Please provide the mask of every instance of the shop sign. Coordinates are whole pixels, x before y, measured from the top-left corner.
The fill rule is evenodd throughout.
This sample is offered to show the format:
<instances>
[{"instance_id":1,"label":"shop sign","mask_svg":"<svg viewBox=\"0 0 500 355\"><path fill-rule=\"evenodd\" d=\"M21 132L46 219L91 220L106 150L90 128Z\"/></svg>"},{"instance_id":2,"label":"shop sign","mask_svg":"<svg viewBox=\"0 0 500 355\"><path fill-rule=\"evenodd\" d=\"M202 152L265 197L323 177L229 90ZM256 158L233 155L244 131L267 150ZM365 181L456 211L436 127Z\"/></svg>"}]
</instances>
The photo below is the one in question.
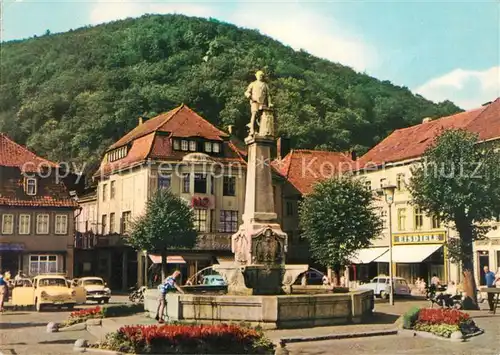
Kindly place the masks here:
<instances>
[{"instance_id":1,"label":"shop sign","mask_svg":"<svg viewBox=\"0 0 500 355\"><path fill-rule=\"evenodd\" d=\"M403 234L393 234L393 244L422 244L445 243L445 232L438 232L434 233L425 233Z\"/></svg>"},{"instance_id":2,"label":"shop sign","mask_svg":"<svg viewBox=\"0 0 500 355\"><path fill-rule=\"evenodd\" d=\"M197 208L210 209L213 207L213 200L209 197L203 196L205 197L197 196L193 196L192 200L191 201L191 205L193 208Z\"/></svg>"}]
</instances>

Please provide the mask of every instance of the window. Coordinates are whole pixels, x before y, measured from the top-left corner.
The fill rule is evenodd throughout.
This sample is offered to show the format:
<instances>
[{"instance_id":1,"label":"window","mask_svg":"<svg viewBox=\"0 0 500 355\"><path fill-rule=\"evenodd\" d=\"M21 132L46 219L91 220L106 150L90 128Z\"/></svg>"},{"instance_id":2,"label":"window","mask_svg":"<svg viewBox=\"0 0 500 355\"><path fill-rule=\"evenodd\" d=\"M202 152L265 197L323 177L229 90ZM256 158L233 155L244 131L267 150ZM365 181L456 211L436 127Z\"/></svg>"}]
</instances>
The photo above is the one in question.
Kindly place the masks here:
<instances>
[{"instance_id":1,"label":"window","mask_svg":"<svg viewBox=\"0 0 500 355\"><path fill-rule=\"evenodd\" d=\"M433 229L437 229L441 228L441 220L439 215L433 215L432 218L432 227Z\"/></svg>"},{"instance_id":2,"label":"window","mask_svg":"<svg viewBox=\"0 0 500 355\"><path fill-rule=\"evenodd\" d=\"M233 233L237 231L238 227L238 211L221 210L220 213L220 218L219 231L225 233Z\"/></svg>"},{"instance_id":3,"label":"window","mask_svg":"<svg viewBox=\"0 0 500 355\"><path fill-rule=\"evenodd\" d=\"M194 209L195 220L194 221L194 226L198 232L206 232L207 209Z\"/></svg>"},{"instance_id":4,"label":"window","mask_svg":"<svg viewBox=\"0 0 500 355\"><path fill-rule=\"evenodd\" d=\"M235 190L236 178L232 176L224 176L223 179L223 196L235 196Z\"/></svg>"},{"instance_id":5,"label":"window","mask_svg":"<svg viewBox=\"0 0 500 355\"><path fill-rule=\"evenodd\" d=\"M130 232L131 222L131 212L129 211L122 213L122 233L125 234L129 233Z\"/></svg>"},{"instance_id":6,"label":"window","mask_svg":"<svg viewBox=\"0 0 500 355\"><path fill-rule=\"evenodd\" d=\"M197 193L206 193L207 191L207 179L206 174L195 174L194 177L194 192Z\"/></svg>"},{"instance_id":7,"label":"window","mask_svg":"<svg viewBox=\"0 0 500 355\"><path fill-rule=\"evenodd\" d=\"M378 281L378 283L382 283L383 284L387 283L387 279L385 278L379 278Z\"/></svg>"},{"instance_id":8,"label":"window","mask_svg":"<svg viewBox=\"0 0 500 355\"><path fill-rule=\"evenodd\" d=\"M387 179L385 178L381 178L380 181L380 188L382 188L386 186L387 184Z\"/></svg>"},{"instance_id":9,"label":"window","mask_svg":"<svg viewBox=\"0 0 500 355\"><path fill-rule=\"evenodd\" d=\"M26 214L20 214L19 219L19 234L24 234L22 235L30 234L30 215Z\"/></svg>"},{"instance_id":10,"label":"window","mask_svg":"<svg viewBox=\"0 0 500 355\"><path fill-rule=\"evenodd\" d=\"M293 202L289 201L287 201L286 204L286 216L293 216L294 214Z\"/></svg>"},{"instance_id":11,"label":"window","mask_svg":"<svg viewBox=\"0 0 500 355\"><path fill-rule=\"evenodd\" d=\"M68 230L68 216L66 215L56 215L55 218L55 234L67 234Z\"/></svg>"},{"instance_id":12,"label":"window","mask_svg":"<svg viewBox=\"0 0 500 355\"><path fill-rule=\"evenodd\" d=\"M406 208L399 208L397 211L397 221L398 229L399 231L403 231L406 230Z\"/></svg>"},{"instance_id":13,"label":"window","mask_svg":"<svg viewBox=\"0 0 500 355\"><path fill-rule=\"evenodd\" d=\"M197 150L197 146L196 141L189 141L189 150L191 151L195 151Z\"/></svg>"},{"instance_id":14,"label":"window","mask_svg":"<svg viewBox=\"0 0 500 355\"><path fill-rule=\"evenodd\" d=\"M14 219L14 215L12 214L3 214L2 217L2 234L11 234L13 233Z\"/></svg>"},{"instance_id":15,"label":"window","mask_svg":"<svg viewBox=\"0 0 500 355\"><path fill-rule=\"evenodd\" d=\"M204 145L204 151L208 153L212 152L212 143L210 142L205 142Z\"/></svg>"},{"instance_id":16,"label":"window","mask_svg":"<svg viewBox=\"0 0 500 355\"><path fill-rule=\"evenodd\" d=\"M39 234L48 234L49 232L49 215L47 214L40 214L36 216L38 217L37 218L36 233Z\"/></svg>"},{"instance_id":17,"label":"window","mask_svg":"<svg viewBox=\"0 0 500 355\"><path fill-rule=\"evenodd\" d=\"M25 186L24 186L26 194L32 196L36 195L37 191L37 180L34 178L25 178Z\"/></svg>"},{"instance_id":18,"label":"window","mask_svg":"<svg viewBox=\"0 0 500 355\"><path fill-rule=\"evenodd\" d=\"M403 174L398 174L396 178L396 187L397 191L403 191L405 188L405 175Z\"/></svg>"},{"instance_id":19,"label":"window","mask_svg":"<svg viewBox=\"0 0 500 355\"><path fill-rule=\"evenodd\" d=\"M48 273L53 273L57 272L57 255L30 255L29 274L34 275Z\"/></svg>"},{"instance_id":20,"label":"window","mask_svg":"<svg viewBox=\"0 0 500 355\"><path fill-rule=\"evenodd\" d=\"M115 233L115 213L110 213L109 220L109 233Z\"/></svg>"},{"instance_id":21,"label":"window","mask_svg":"<svg viewBox=\"0 0 500 355\"><path fill-rule=\"evenodd\" d=\"M190 174L183 174L183 183L182 192L185 193L189 193L190 191Z\"/></svg>"},{"instance_id":22,"label":"window","mask_svg":"<svg viewBox=\"0 0 500 355\"><path fill-rule=\"evenodd\" d=\"M110 184L110 199L114 199L115 197L116 189L115 185L116 181L111 181Z\"/></svg>"},{"instance_id":23,"label":"window","mask_svg":"<svg viewBox=\"0 0 500 355\"><path fill-rule=\"evenodd\" d=\"M371 189L372 191L371 182L370 180L366 180L364 183L365 188L370 191Z\"/></svg>"},{"instance_id":24,"label":"window","mask_svg":"<svg viewBox=\"0 0 500 355\"><path fill-rule=\"evenodd\" d=\"M169 189L171 186L171 174L167 174L162 172L159 172L158 181L158 189Z\"/></svg>"},{"instance_id":25,"label":"window","mask_svg":"<svg viewBox=\"0 0 500 355\"><path fill-rule=\"evenodd\" d=\"M213 153L220 153L221 149L220 150L220 146L221 148L220 143L213 143L212 149L213 151Z\"/></svg>"},{"instance_id":26,"label":"window","mask_svg":"<svg viewBox=\"0 0 500 355\"><path fill-rule=\"evenodd\" d=\"M180 141L176 139L174 139L173 142L173 149L176 150L180 150Z\"/></svg>"},{"instance_id":27,"label":"window","mask_svg":"<svg viewBox=\"0 0 500 355\"><path fill-rule=\"evenodd\" d=\"M127 154L127 146L123 146L123 147L118 148L108 153L108 161L111 162L124 158Z\"/></svg>"},{"instance_id":28,"label":"window","mask_svg":"<svg viewBox=\"0 0 500 355\"><path fill-rule=\"evenodd\" d=\"M102 189L102 201L106 201L107 197L107 184L103 184Z\"/></svg>"},{"instance_id":29,"label":"window","mask_svg":"<svg viewBox=\"0 0 500 355\"><path fill-rule=\"evenodd\" d=\"M187 151L188 149L188 141L186 140L182 140L181 143L181 150L183 151Z\"/></svg>"},{"instance_id":30,"label":"window","mask_svg":"<svg viewBox=\"0 0 500 355\"><path fill-rule=\"evenodd\" d=\"M422 229L423 223L423 213L420 207L416 207L414 210L414 217L415 229L420 230L418 229Z\"/></svg>"},{"instance_id":31,"label":"window","mask_svg":"<svg viewBox=\"0 0 500 355\"><path fill-rule=\"evenodd\" d=\"M387 212L386 210L382 210L381 213L382 226L383 228L387 228Z\"/></svg>"},{"instance_id":32,"label":"window","mask_svg":"<svg viewBox=\"0 0 500 355\"><path fill-rule=\"evenodd\" d=\"M101 234L104 235L105 235L106 231L107 221L107 216L105 213L103 216L102 214L101 221L101 225L102 227L101 232L102 230Z\"/></svg>"}]
</instances>

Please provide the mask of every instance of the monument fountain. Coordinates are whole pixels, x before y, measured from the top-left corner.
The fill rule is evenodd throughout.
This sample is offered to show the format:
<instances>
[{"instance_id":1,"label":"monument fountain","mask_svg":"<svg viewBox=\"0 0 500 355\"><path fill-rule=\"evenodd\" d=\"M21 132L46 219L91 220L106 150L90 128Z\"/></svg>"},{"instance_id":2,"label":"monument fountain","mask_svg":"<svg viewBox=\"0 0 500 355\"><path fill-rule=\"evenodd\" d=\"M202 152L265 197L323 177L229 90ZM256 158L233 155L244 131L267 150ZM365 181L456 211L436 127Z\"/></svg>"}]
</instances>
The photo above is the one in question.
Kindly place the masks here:
<instances>
[{"instance_id":1,"label":"monument fountain","mask_svg":"<svg viewBox=\"0 0 500 355\"><path fill-rule=\"evenodd\" d=\"M232 237L233 262L216 265L212 268L223 276L228 284L228 295L187 294L168 294L166 311L169 320L180 320L206 322L247 322L267 328L328 325L360 320L363 315L371 314L373 306L373 297L371 291L353 291L341 294L329 293L292 295L292 286L299 276L308 270L308 265L290 265L285 263L287 248L287 235L282 230L275 211L272 181L271 148L275 145L274 128L274 114L268 87L262 71L256 73L257 80L250 84L244 95L250 100L251 112L251 119L248 125L249 134L245 141L248 153L244 214L239 229ZM156 311L157 292L151 291L146 296L145 309L152 314Z\"/></svg>"}]
</instances>

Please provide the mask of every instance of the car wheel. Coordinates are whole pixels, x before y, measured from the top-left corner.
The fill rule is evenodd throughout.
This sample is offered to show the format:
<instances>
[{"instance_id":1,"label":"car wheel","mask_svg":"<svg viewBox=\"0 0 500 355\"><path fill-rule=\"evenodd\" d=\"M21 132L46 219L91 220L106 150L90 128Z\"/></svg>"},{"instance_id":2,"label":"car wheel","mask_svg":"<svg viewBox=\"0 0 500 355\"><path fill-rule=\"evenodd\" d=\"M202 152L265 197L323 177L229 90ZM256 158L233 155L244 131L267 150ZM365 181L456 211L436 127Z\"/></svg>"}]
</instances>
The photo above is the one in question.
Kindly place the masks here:
<instances>
[{"instance_id":1,"label":"car wheel","mask_svg":"<svg viewBox=\"0 0 500 355\"><path fill-rule=\"evenodd\" d=\"M72 304L67 306L68 310L73 310L74 309L74 305Z\"/></svg>"},{"instance_id":2,"label":"car wheel","mask_svg":"<svg viewBox=\"0 0 500 355\"><path fill-rule=\"evenodd\" d=\"M38 301L38 299L35 299L35 309L37 312L41 312L42 310L42 306Z\"/></svg>"},{"instance_id":3,"label":"car wheel","mask_svg":"<svg viewBox=\"0 0 500 355\"><path fill-rule=\"evenodd\" d=\"M105 299L102 301L106 304L108 304L109 303L109 299Z\"/></svg>"},{"instance_id":4,"label":"car wheel","mask_svg":"<svg viewBox=\"0 0 500 355\"><path fill-rule=\"evenodd\" d=\"M381 291L380 294L380 298L383 299L388 299L388 293L384 291Z\"/></svg>"}]
</instances>

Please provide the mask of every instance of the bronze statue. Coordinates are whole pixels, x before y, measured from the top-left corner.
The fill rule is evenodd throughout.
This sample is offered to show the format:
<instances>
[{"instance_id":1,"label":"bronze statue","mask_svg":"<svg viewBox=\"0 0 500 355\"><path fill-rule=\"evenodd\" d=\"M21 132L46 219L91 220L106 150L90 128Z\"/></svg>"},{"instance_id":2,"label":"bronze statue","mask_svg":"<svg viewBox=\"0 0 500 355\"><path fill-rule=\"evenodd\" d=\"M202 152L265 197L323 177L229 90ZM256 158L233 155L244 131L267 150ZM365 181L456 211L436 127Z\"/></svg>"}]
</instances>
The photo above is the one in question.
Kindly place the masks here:
<instances>
[{"instance_id":1,"label":"bronze statue","mask_svg":"<svg viewBox=\"0 0 500 355\"><path fill-rule=\"evenodd\" d=\"M249 136L253 136L255 132L255 128L256 120L261 117L264 111L269 112L269 116L273 115L271 115L270 110L272 106L269 90L269 86L267 84L264 80L264 73L259 70L255 75L257 80L253 81L248 87L244 95L250 100L251 112L251 122L247 125L249 128ZM268 120L273 120L269 117ZM266 133L267 131L270 129L266 129Z\"/></svg>"}]
</instances>

